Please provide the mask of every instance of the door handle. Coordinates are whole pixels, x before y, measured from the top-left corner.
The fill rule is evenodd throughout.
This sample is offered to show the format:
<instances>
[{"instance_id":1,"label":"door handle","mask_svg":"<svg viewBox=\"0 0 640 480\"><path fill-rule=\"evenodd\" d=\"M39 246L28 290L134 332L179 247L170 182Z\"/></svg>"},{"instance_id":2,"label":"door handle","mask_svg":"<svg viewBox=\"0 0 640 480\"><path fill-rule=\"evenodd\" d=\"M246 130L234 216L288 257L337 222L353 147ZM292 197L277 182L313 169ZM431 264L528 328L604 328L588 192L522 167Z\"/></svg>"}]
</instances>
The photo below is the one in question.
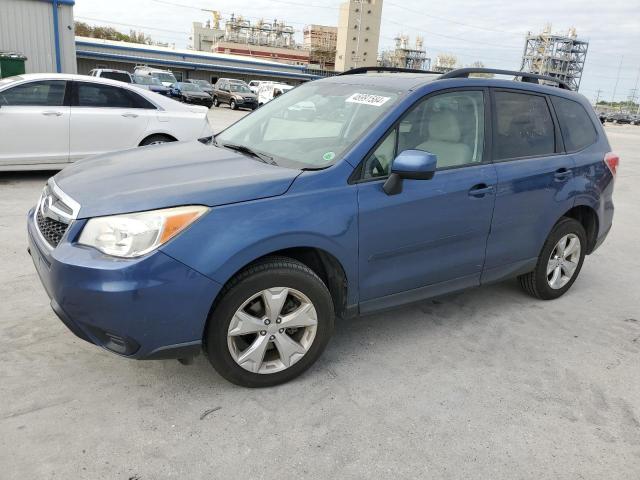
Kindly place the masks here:
<instances>
[{"instance_id":1,"label":"door handle","mask_svg":"<svg viewBox=\"0 0 640 480\"><path fill-rule=\"evenodd\" d=\"M480 198L485 196L494 192L494 187L486 184L482 183L474 186L468 192L469 196L476 197Z\"/></svg>"},{"instance_id":2,"label":"door handle","mask_svg":"<svg viewBox=\"0 0 640 480\"><path fill-rule=\"evenodd\" d=\"M48 116L56 116L58 117L62 115L62 112L58 111L45 111L41 113L43 114L41 115Z\"/></svg>"},{"instance_id":3,"label":"door handle","mask_svg":"<svg viewBox=\"0 0 640 480\"><path fill-rule=\"evenodd\" d=\"M138 116L138 114L132 113L123 113L122 116L126 118L137 118Z\"/></svg>"},{"instance_id":4,"label":"door handle","mask_svg":"<svg viewBox=\"0 0 640 480\"><path fill-rule=\"evenodd\" d=\"M571 169L570 169L563 167L555 171L554 176L557 181L562 181L566 180L570 177L572 173Z\"/></svg>"}]
</instances>

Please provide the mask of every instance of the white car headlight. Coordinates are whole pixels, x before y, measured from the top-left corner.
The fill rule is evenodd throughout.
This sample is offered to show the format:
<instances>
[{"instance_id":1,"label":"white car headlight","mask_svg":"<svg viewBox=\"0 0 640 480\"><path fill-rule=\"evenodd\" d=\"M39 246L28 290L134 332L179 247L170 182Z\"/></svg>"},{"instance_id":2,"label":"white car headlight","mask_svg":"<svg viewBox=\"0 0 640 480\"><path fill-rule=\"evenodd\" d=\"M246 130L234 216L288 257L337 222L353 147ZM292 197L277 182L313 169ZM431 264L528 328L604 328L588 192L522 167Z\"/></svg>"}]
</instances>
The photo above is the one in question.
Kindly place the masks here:
<instances>
[{"instance_id":1,"label":"white car headlight","mask_svg":"<svg viewBox=\"0 0 640 480\"><path fill-rule=\"evenodd\" d=\"M81 233L78 243L96 248L106 254L117 257L130 258L141 256L154 250L178 234L210 209L204 206L184 206L179 207L135 213L93 218L88 221Z\"/></svg>"}]
</instances>

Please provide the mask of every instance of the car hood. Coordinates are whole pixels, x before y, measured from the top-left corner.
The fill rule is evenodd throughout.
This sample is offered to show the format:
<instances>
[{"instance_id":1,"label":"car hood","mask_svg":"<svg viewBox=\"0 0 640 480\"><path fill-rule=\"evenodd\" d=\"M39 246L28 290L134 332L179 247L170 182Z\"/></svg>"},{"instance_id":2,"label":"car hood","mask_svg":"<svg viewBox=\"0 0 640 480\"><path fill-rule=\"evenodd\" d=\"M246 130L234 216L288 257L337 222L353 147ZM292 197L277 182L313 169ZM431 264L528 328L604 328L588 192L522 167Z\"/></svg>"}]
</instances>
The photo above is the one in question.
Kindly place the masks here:
<instances>
[{"instance_id":1,"label":"car hood","mask_svg":"<svg viewBox=\"0 0 640 480\"><path fill-rule=\"evenodd\" d=\"M193 204L215 206L283 195L301 171L270 165L248 156L226 149L194 141L190 142L177 142L128 150L94 157L76 162L57 174L54 179L61 190L81 205L78 218L101 216Z\"/></svg>"}]
</instances>

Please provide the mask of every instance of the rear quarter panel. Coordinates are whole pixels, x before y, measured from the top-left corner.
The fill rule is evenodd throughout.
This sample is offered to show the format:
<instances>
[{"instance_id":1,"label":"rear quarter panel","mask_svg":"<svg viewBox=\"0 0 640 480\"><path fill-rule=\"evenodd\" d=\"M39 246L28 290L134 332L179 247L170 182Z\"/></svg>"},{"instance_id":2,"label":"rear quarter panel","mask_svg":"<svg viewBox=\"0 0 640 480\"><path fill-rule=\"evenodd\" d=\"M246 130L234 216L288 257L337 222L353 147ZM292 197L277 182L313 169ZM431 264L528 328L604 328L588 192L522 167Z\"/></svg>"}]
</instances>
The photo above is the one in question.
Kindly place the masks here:
<instances>
[{"instance_id":1,"label":"rear quarter panel","mask_svg":"<svg viewBox=\"0 0 640 480\"><path fill-rule=\"evenodd\" d=\"M576 163L574 179L579 180L575 185L575 206L587 206L593 208L598 216L598 239L609 231L612 225L614 210L613 199L614 177L604 162L604 155L612 150L607 138L606 133L596 114L587 101L583 99L581 103L588 113L596 129L598 136L596 143L578 152L572 154Z\"/></svg>"}]
</instances>

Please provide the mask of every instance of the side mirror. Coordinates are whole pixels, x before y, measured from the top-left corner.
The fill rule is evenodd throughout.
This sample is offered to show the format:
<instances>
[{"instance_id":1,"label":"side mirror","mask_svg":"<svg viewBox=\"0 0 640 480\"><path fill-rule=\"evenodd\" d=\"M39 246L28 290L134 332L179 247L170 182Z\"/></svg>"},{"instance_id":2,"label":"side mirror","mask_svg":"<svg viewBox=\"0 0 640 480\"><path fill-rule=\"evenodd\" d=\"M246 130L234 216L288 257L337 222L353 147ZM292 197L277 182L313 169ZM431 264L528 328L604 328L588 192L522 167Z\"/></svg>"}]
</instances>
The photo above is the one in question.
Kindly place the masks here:
<instances>
[{"instance_id":1,"label":"side mirror","mask_svg":"<svg viewBox=\"0 0 640 480\"><path fill-rule=\"evenodd\" d=\"M428 180L433 178L436 170L437 162L437 155L429 152L418 150L405 150L398 155L394 160L391 167L391 174L383 186L383 190L389 195L394 195L402 192L402 179Z\"/></svg>"}]
</instances>

